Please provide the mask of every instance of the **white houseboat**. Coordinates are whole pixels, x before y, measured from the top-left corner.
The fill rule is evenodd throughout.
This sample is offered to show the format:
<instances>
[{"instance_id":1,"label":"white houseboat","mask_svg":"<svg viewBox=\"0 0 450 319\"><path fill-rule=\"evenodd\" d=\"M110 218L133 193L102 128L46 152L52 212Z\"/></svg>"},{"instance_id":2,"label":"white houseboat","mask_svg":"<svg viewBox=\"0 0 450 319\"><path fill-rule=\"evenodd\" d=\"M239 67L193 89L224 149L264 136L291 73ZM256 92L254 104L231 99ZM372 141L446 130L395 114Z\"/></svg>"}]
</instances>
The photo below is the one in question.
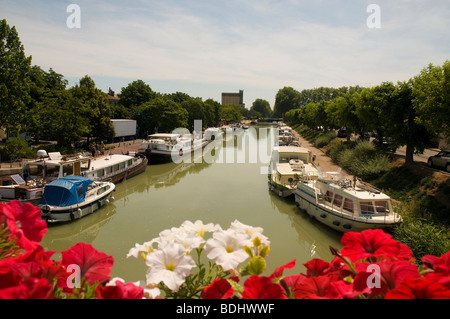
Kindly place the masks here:
<instances>
[{"instance_id":1,"label":"white houseboat","mask_svg":"<svg viewBox=\"0 0 450 319\"><path fill-rule=\"evenodd\" d=\"M69 176L54 180L45 186L44 192L39 205L42 217L49 223L66 222L81 218L96 211L108 203L112 197L112 193L115 189L115 184L111 182L96 182L90 179L79 176Z\"/></svg>"},{"instance_id":2,"label":"white houseboat","mask_svg":"<svg viewBox=\"0 0 450 319\"><path fill-rule=\"evenodd\" d=\"M160 162L180 161L183 157L187 156L207 145L209 141L205 139L195 138L190 134L166 133L157 133L149 136L147 140L142 143L138 151L138 154L146 156L151 163Z\"/></svg>"},{"instance_id":3,"label":"white houseboat","mask_svg":"<svg viewBox=\"0 0 450 319\"><path fill-rule=\"evenodd\" d=\"M401 216L394 211L391 198L374 187L359 180L342 179L324 176L315 180L303 180L297 184L297 188L295 191L295 203L298 208L320 222L340 232L359 232L367 229L390 228L396 225L402 221Z\"/></svg>"},{"instance_id":4,"label":"white houseboat","mask_svg":"<svg viewBox=\"0 0 450 319\"><path fill-rule=\"evenodd\" d=\"M319 175L319 171L312 162L312 155L311 151L303 147L291 146L275 146L272 152L272 156L269 168L269 188L275 193L281 197L287 197L293 195L299 181L306 178L309 179L317 179Z\"/></svg>"}]
</instances>

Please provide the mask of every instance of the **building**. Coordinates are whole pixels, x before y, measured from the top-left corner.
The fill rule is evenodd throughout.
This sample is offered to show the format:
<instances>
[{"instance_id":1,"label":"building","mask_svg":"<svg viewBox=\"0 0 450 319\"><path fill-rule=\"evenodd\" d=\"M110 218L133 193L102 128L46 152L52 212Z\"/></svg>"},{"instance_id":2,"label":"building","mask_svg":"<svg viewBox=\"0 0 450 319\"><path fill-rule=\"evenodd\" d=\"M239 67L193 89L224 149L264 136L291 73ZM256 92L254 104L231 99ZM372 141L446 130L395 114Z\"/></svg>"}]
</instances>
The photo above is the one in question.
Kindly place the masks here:
<instances>
[{"instance_id":1,"label":"building","mask_svg":"<svg viewBox=\"0 0 450 319\"><path fill-rule=\"evenodd\" d=\"M222 93L222 105L232 104L235 105L239 106L243 108L245 107L245 105L243 101L243 90L240 90L239 93Z\"/></svg>"},{"instance_id":2,"label":"building","mask_svg":"<svg viewBox=\"0 0 450 319\"><path fill-rule=\"evenodd\" d=\"M120 99L120 97L116 94L115 93L111 88L109 88L109 92L107 94L108 101L111 106L118 106Z\"/></svg>"}]
</instances>

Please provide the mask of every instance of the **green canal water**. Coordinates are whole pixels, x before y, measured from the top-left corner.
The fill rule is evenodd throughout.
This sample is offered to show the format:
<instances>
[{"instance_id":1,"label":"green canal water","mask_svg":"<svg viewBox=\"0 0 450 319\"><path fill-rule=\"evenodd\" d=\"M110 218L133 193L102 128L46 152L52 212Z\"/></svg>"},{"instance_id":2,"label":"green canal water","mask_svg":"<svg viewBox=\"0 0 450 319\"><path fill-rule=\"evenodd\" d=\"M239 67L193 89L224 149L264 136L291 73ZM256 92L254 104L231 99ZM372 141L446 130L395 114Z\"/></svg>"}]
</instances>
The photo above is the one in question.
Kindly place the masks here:
<instances>
[{"instance_id":1,"label":"green canal water","mask_svg":"<svg viewBox=\"0 0 450 319\"><path fill-rule=\"evenodd\" d=\"M186 220L218 224L226 230L234 220L256 227L262 227L271 244L270 254L267 258L267 275L271 273L278 267L296 259L296 267L284 274L292 274L306 271L302 264L314 258L320 258L330 262L332 258L329 247L341 248L340 240L342 235L311 219L296 207L293 198L283 199L268 190L268 178L263 169L267 168L276 130L271 126L253 126L234 136L226 135L223 142L208 145L199 156L179 164L171 163L148 165L146 171L117 185L113 201L91 215L67 224L51 225L42 242L44 249L57 251L56 257L64 250L79 242L89 243L96 249L114 257L114 265L111 276L120 277L127 281L145 280L146 267L143 260L125 256L136 243L141 244L154 238L163 230L179 226ZM312 258L312 249L315 253Z\"/></svg>"}]
</instances>

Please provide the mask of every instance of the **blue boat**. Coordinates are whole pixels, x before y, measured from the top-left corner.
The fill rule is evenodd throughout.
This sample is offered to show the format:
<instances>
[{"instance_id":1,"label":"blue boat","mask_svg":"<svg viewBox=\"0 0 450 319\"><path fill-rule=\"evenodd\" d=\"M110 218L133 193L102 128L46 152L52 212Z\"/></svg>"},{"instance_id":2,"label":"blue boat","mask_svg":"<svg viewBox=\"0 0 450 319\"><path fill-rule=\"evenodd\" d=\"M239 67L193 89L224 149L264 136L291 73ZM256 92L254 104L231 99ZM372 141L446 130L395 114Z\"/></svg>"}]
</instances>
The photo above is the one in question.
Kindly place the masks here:
<instances>
[{"instance_id":1,"label":"blue boat","mask_svg":"<svg viewBox=\"0 0 450 319\"><path fill-rule=\"evenodd\" d=\"M72 221L80 218L92 213L108 203L112 197L112 193L115 189L115 184L111 182L96 182L88 178L79 176L67 176L55 180L46 185L39 206L41 210L41 217L51 223Z\"/></svg>"}]
</instances>

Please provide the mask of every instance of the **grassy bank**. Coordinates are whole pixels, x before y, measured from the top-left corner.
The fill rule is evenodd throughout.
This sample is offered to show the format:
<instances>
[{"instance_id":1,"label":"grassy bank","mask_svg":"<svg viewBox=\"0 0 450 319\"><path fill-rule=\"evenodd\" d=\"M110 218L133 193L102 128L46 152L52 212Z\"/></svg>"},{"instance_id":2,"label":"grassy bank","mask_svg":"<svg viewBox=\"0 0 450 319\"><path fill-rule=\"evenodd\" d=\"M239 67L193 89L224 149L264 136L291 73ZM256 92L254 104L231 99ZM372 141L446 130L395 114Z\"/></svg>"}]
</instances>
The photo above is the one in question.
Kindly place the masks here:
<instances>
[{"instance_id":1,"label":"grassy bank","mask_svg":"<svg viewBox=\"0 0 450 319\"><path fill-rule=\"evenodd\" d=\"M392 234L395 239L409 246L412 250L417 260L428 254L438 256L450 251L450 207L448 199L450 198L450 180L440 173L435 173L427 168L417 164L405 165L404 160L396 158L391 154L376 149L374 145L368 141L352 142L337 138L334 132L323 133L300 126L292 126L296 131L306 139L326 152L336 164L380 189L395 200L399 202L398 209L404 220L401 225L392 230Z\"/></svg>"}]
</instances>

